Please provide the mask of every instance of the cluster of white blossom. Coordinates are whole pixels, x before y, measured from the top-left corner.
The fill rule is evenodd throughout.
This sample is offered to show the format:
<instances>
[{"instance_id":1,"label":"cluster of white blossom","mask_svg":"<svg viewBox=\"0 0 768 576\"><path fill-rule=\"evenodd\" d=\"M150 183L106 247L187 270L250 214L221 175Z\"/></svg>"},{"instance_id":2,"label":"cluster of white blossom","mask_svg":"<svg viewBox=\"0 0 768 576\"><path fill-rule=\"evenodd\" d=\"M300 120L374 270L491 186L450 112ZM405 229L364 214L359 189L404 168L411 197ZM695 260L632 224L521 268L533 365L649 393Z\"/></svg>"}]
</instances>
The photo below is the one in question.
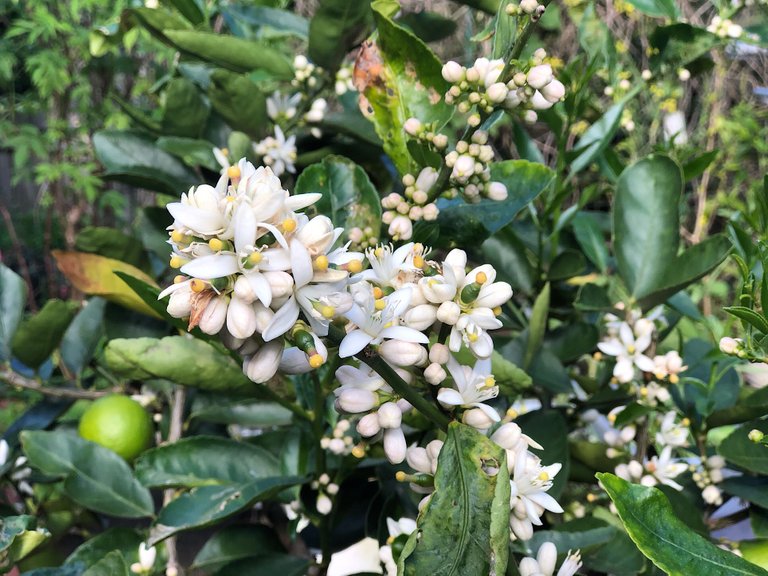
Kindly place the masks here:
<instances>
[{"instance_id":1,"label":"cluster of white blossom","mask_svg":"<svg viewBox=\"0 0 768 576\"><path fill-rule=\"evenodd\" d=\"M519 571L521 576L574 576L582 566L581 558L579 550L572 554L570 550L556 574L555 571L557 560L557 549L554 543L546 542L539 547L536 557L526 557L522 559L519 565Z\"/></svg>"},{"instance_id":2,"label":"cluster of white blossom","mask_svg":"<svg viewBox=\"0 0 768 576\"><path fill-rule=\"evenodd\" d=\"M335 497L339 490L339 486L331 481L331 479L329 475L323 472L316 481L313 481L311 485L312 489L318 491L318 496L316 502L316 508L317 512L323 515L327 515L332 511L333 505L332 501Z\"/></svg>"},{"instance_id":3,"label":"cluster of white blossom","mask_svg":"<svg viewBox=\"0 0 768 576\"><path fill-rule=\"evenodd\" d=\"M349 63L341 66L335 76L334 89L337 96L341 96L350 91L356 90L355 89L353 78L353 65Z\"/></svg>"},{"instance_id":4,"label":"cluster of white blossom","mask_svg":"<svg viewBox=\"0 0 768 576\"><path fill-rule=\"evenodd\" d=\"M712 19L706 30L722 38L727 38L738 39L743 35L744 31L743 27L734 23L729 18L723 18L716 14Z\"/></svg>"},{"instance_id":5,"label":"cluster of white blossom","mask_svg":"<svg viewBox=\"0 0 768 576\"><path fill-rule=\"evenodd\" d=\"M438 178L438 173L434 168L425 167L416 178L410 174L406 174L402 180L405 187L403 195L393 192L382 199L381 204L385 210L382 215L382 222L389 226L388 233L395 240L408 240L412 237L413 231L412 223L420 220L433 221L437 218L439 211L435 203L428 201L428 194Z\"/></svg>"}]
</instances>

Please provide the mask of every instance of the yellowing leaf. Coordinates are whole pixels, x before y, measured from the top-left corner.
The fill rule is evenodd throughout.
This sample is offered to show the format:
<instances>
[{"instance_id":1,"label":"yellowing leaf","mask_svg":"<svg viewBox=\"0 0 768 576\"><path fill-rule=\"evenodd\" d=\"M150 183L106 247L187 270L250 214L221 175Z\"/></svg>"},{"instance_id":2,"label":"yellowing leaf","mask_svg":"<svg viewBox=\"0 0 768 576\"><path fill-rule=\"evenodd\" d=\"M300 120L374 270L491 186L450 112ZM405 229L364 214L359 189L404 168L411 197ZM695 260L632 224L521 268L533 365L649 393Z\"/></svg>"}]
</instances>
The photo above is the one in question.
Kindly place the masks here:
<instances>
[{"instance_id":1,"label":"yellowing leaf","mask_svg":"<svg viewBox=\"0 0 768 576\"><path fill-rule=\"evenodd\" d=\"M156 282L142 271L127 263L93 254L73 251L56 251L52 252L59 269L77 289L89 295L96 295L136 311L158 318L161 317L145 303L115 272L122 272L139 279L146 283L156 287Z\"/></svg>"}]
</instances>

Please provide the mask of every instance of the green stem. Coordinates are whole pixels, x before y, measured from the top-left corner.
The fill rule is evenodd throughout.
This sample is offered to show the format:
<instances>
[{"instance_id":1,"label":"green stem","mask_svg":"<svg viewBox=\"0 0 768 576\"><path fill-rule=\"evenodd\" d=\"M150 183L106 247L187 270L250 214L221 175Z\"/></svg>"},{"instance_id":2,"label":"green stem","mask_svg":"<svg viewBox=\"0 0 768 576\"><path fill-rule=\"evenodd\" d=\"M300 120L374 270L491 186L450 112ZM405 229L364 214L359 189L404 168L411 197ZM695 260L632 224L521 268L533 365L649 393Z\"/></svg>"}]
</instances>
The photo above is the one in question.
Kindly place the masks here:
<instances>
[{"instance_id":1,"label":"green stem","mask_svg":"<svg viewBox=\"0 0 768 576\"><path fill-rule=\"evenodd\" d=\"M284 398L271 389L266 385L262 385L260 389L266 398L275 402L287 409L300 418L308 421L312 421L312 416L304 409L300 406Z\"/></svg>"}]
</instances>

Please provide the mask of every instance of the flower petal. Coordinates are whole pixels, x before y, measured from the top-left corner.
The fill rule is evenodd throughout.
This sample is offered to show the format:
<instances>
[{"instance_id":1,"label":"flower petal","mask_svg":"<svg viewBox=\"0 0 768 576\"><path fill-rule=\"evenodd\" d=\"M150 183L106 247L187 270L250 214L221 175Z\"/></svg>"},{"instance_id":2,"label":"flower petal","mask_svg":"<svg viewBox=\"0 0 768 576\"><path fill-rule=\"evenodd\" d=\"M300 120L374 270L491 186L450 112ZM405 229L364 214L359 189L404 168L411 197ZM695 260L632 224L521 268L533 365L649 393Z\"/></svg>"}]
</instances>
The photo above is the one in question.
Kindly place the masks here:
<instances>
[{"instance_id":1,"label":"flower petal","mask_svg":"<svg viewBox=\"0 0 768 576\"><path fill-rule=\"evenodd\" d=\"M346 335L340 344L339 349L339 356L342 358L350 357L356 354L362 350L372 341L373 337L362 330L354 330Z\"/></svg>"},{"instance_id":2,"label":"flower petal","mask_svg":"<svg viewBox=\"0 0 768 576\"><path fill-rule=\"evenodd\" d=\"M180 270L182 273L193 277L205 280L213 279L228 276L237 273L239 270L238 260L235 254L231 253L220 253L195 259L182 266Z\"/></svg>"},{"instance_id":3,"label":"flower petal","mask_svg":"<svg viewBox=\"0 0 768 576\"><path fill-rule=\"evenodd\" d=\"M299 308L294 295L276 312L269 325L262 335L263 339L267 342L272 340L286 333L295 323L299 315Z\"/></svg>"}]
</instances>

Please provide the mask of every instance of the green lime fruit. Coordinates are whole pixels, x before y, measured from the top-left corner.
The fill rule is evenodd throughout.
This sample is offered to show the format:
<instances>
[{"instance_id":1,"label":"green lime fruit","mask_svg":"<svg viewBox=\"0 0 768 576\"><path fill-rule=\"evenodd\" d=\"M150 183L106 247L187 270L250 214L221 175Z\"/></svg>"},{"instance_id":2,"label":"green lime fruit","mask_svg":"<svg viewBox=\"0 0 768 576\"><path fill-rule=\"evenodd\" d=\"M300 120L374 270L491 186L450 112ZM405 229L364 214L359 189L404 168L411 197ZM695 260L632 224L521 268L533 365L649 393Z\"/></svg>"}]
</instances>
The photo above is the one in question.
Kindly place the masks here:
<instances>
[{"instance_id":1,"label":"green lime fruit","mask_svg":"<svg viewBox=\"0 0 768 576\"><path fill-rule=\"evenodd\" d=\"M153 434L153 427L151 417L140 404L127 396L113 395L98 399L86 410L81 418L79 426L79 433L82 438L99 444L115 452L126 460L131 461L151 445Z\"/></svg>"}]
</instances>

